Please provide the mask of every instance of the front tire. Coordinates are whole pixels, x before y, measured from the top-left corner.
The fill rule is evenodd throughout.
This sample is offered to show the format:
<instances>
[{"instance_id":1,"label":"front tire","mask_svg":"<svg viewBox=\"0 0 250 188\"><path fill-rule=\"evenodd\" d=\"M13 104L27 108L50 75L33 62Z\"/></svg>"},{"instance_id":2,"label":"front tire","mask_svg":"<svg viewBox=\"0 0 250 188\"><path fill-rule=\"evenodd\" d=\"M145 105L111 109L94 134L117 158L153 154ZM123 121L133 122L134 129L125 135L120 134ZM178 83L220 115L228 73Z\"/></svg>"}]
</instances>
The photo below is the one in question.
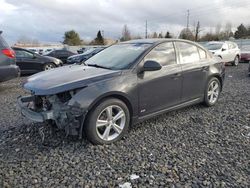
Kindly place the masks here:
<instances>
[{"instance_id":1,"label":"front tire","mask_svg":"<svg viewBox=\"0 0 250 188\"><path fill-rule=\"evenodd\" d=\"M239 56L236 56L233 63L234 66L238 66L239 62Z\"/></svg>"},{"instance_id":2,"label":"front tire","mask_svg":"<svg viewBox=\"0 0 250 188\"><path fill-rule=\"evenodd\" d=\"M114 98L110 98L105 100L101 102L95 107L90 112L88 116L84 127L84 131L87 138L90 142L96 145L97 144L110 144L115 142L122 138L127 131L130 123L130 114L128 108L125 103L124 103L120 100Z\"/></svg>"},{"instance_id":3,"label":"front tire","mask_svg":"<svg viewBox=\"0 0 250 188\"><path fill-rule=\"evenodd\" d=\"M205 91L205 95L204 104L209 107L212 106L214 106L217 102L219 98L221 90L221 84L219 80L216 78L214 77L210 79L208 83Z\"/></svg>"},{"instance_id":4,"label":"front tire","mask_svg":"<svg viewBox=\"0 0 250 188\"><path fill-rule=\"evenodd\" d=\"M54 63L48 63L44 65L44 71L54 69L56 67Z\"/></svg>"}]
</instances>

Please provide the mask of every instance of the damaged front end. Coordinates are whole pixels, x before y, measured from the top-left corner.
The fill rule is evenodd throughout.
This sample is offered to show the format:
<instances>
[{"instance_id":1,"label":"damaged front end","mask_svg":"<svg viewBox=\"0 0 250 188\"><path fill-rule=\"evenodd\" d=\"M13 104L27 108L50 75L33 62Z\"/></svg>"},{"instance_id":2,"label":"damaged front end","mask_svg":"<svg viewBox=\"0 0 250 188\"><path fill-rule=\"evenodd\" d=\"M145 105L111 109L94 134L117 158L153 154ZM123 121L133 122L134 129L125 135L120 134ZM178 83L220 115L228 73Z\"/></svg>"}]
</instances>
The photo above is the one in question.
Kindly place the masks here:
<instances>
[{"instance_id":1,"label":"damaged front end","mask_svg":"<svg viewBox=\"0 0 250 188\"><path fill-rule=\"evenodd\" d=\"M77 90L69 91L53 95L45 96L40 96L34 95L22 97L18 97L18 104L21 110L22 115L36 122L47 122L51 123L52 122L56 124L59 129L64 129L67 135L79 135L79 138L82 138L82 132L85 116L87 112L75 103L73 105L69 105L69 101L73 98L71 97L76 94Z\"/></svg>"}]
</instances>

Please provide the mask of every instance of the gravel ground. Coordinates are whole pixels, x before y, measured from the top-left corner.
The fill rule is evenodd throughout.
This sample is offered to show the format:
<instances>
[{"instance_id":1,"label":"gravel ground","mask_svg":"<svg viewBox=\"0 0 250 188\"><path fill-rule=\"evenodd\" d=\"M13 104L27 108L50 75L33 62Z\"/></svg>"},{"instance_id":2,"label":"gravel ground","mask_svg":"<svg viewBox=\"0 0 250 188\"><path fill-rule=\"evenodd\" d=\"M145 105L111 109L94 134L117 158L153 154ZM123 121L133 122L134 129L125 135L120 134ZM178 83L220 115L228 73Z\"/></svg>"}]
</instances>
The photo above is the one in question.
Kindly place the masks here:
<instances>
[{"instance_id":1,"label":"gravel ground","mask_svg":"<svg viewBox=\"0 0 250 188\"><path fill-rule=\"evenodd\" d=\"M20 79L0 84L0 100L1 110L0 125L1 129L0 134L0 187L132 187L250 187L250 139L242 135L250 125L250 79L247 75L247 64L241 64L237 67L228 66L225 85L224 89L218 104L214 107L208 108L198 105L162 115L137 125L132 128L126 138L112 145L104 146L93 146L84 139L80 141L72 137L66 138L63 132L57 131L53 133L50 128L41 124L35 124L20 116L16 106L16 97L25 93L20 87ZM46 143L42 145L38 130L38 126L44 127L46 134Z\"/></svg>"}]
</instances>

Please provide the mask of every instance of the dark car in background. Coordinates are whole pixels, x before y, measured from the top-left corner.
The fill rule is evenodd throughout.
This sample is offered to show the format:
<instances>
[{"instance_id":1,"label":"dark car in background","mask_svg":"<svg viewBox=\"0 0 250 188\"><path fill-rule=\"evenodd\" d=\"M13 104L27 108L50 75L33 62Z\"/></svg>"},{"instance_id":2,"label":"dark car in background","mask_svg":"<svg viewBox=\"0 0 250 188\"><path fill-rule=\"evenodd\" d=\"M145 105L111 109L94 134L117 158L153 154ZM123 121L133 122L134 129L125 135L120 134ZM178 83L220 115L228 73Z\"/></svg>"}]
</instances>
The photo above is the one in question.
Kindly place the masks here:
<instances>
[{"instance_id":1,"label":"dark car in background","mask_svg":"<svg viewBox=\"0 0 250 188\"><path fill-rule=\"evenodd\" d=\"M65 63L67 62L67 58L73 55L74 55L76 54L70 51L65 49L60 49L62 50L54 50L44 55L52 57L54 57L61 60L64 64Z\"/></svg>"},{"instance_id":2,"label":"dark car in background","mask_svg":"<svg viewBox=\"0 0 250 188\"><path fill-rule=\"evenodd\" d=\"M249 64L248 71L248 75L250 78L250 61Z\"/></svg>"},{"instance_id":3,"label":"dark car in background","mask_svg":"<svg viewBox=\"0 0 250 188\"><path fill-rule=\"evenodd\" d=\"M63 62L60 60L52 57L44 56L38 54L34 52L24 49L23 48L13 47L14 52L15 50L16 56L16 63L19 67L21 71L22 74L28 74L35 73L61 66L63 65Z\"/></svg>"},{"instance_id":4,"label":"dark car in background","mask_svg":"<svg viewBox=\"0 0 250 188\"><path fill-rule=\"evenodd\" d=\"M1 35L2 33L2 31L0 31L0 82L6 81L19 76L20 72L20 71L17 65L16 67L15 53L9 46L6 42Z\"/></svg>"},{"instance_id":5,"label":"dark car in background","mask_svg":"<svg viewBox=\"0 0 250 188\"><path fill-rule=\"evenodd\" d=\"M106 48L104 47L99 47L97 48L91 48L85 51L84 53L76 55L70 56L67 60L67 64L79 64L84 62L88 59L100 52L104 49Z\"/></svg>"},{"instance_id":6,"label":"dark car in background","mask_svg":"<svg viewBox=\"0 0 250 188\"><path fill-rule=\"evenodd\" d=\"M244 63L249 63L250 61L250 45L243 45L241 48L241 57L240 61Z\"/></svg>"},{"instance_id":7,"label":"dark car in background","mask_svg":"<svg viewBox=\"0 0 250 188\"><path fill-rule=\"evenodd\" d=\"M78 50L77 51L78 54L82 54L83 53L87 50L89 50L85 47L83 47Z\"/></svg>"},{"instance_id":8,"label":"dark car in background","mask_svg":"<svg viewBox=\"0 0 250 188\"><path fill-rule=\"evenodd\" d=\"M94 56L85 62L85 65L66 66L37 74L27 79L24 85L25 90L32 91L32 96L18 97L18 103L23 115L34 121L41 122L54 122L60 129L64 129L68 135L77 135L82 138L83 131L88 139L95 144L107 144L112 143L120 139L127 131L130 124L134 124L146 119L168 111L203 102L206 106L212 106L216 104L219 98L222 88L225 75L225 67L220 58L215 57L204 48L196 43L184 40L172 39L154 39L150 40L137 40L116 44L109 47ZM34 105L28 107L27 103L31 103Z\"/></svg>"}]
</instances>

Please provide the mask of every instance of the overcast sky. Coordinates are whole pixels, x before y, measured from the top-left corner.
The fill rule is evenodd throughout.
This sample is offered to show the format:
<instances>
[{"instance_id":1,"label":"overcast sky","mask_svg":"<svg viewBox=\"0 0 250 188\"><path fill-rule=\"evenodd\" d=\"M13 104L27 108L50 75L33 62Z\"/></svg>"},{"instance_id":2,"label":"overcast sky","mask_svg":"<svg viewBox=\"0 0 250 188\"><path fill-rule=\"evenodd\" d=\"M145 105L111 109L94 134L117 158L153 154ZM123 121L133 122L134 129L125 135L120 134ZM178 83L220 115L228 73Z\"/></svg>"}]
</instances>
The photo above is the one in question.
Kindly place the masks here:
<instances>
[{"instance_id":1,"label":"overcast sky","mask_svg":"<svg viewBox=\"0 0 250 188\"><path fill-rule=\"evenodd\" d=\"M223 25L230 22L235 29L241 22L246 25L250 25L250 0L211 0L207 1L199 0L111 0L0 0L0 30L4 30L4 35L8 42L13 43L22 36L25 36L42 41L58 42L63 40L63 35L65 31L73 29L79 33L82 39L89 40L95 37L98 30L103 30L105 37L117 39L121 36L121 31L124 24L127 24L133 35L145 36L145 20L148 20L148 27L149 33L154 31L166 33L167 30L177 36L182 28L186 26L187 9L190 9L190 26L199 20L203 30L212 30L219 23Z\"/></svg>"}]
</instances>

